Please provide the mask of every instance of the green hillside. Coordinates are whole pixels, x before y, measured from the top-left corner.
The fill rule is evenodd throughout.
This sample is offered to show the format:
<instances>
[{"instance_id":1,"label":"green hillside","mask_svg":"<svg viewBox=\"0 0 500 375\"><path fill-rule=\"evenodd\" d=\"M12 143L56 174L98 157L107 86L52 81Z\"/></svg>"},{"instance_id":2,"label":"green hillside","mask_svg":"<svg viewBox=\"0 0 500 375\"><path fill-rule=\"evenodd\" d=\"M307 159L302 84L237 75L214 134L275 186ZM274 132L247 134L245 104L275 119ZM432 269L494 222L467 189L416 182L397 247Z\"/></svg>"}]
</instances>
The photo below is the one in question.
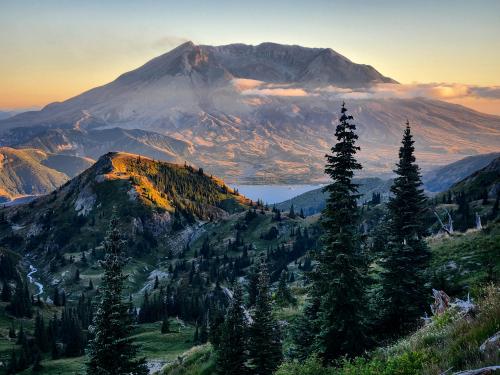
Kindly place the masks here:
<instances>
[{"instance_id":1,"label":"green hillside","mask_svg":"<svg viewBox=\"0 0 500 375\"><path fill-rule=\"evenodd\" d=\"M487 194L489 198L495 198L500 191L500 157L497 157L486 166L451 186L449 190L452 194L457 194L461 193L466 195L475 200L482 199Z\"/></svg>"},{"instance_id":2,"label":"green hillside","mask_svg":"<svg viewBox=\"0 0 500 375\"><path fill-rule=\"evenodd\" d=\"M289 210L292 204L298 213L301 209L307 215L312 215L320 212L324 209L327 195L322 188L320 188L299 195L289 200L276 204L277 208L285 211ZM381 199L387 201L392 180L383 180L379 178L362 178L354 180L359 186L360 202L366 202L371 200L374 193L381 194Z\"/></svg>"},{"instance_id":3,"label":"green hillside","mask_svg":"<svg viewBox=\"0 0 500 375\"><path fill-rule=\"evenodd\" d=\"M433 169L423 174L422 178L426 191L433 193L437 193L442 192L450 188L454 184L460 181L475 172L485 167L495 159L499 157L500 153L493 153L470 156L453 163Z\"/></svg>"}]
</instances>

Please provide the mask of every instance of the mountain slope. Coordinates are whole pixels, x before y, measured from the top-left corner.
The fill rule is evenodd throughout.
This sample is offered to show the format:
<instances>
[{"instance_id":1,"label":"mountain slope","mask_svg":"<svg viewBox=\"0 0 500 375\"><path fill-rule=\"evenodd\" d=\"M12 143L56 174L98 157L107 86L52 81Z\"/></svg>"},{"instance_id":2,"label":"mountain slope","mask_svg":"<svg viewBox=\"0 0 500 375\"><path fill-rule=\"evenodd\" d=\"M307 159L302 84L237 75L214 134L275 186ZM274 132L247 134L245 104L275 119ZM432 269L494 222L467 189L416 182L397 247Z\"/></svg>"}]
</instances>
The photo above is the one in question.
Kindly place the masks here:
<instances>
[{"instance_id":1,"label":"mountain slope","mask_svg":"<svg viewBox=\"0 0 500 375\"><path fill-rule=\"evenodd\" d=\"M492 161L500 156L500 153L491 153L487 154L468 157L442 167L434 169L422 175L422 180L427 191L432 192L440 192L444 191L453 185L466 177L488 165Z\"/></svg>"},{"instance_id":2,"label":"mountain slope","mask_svg":"<svg viewBox=\"0 0 500 375\"><path fill-rule=\"evenodd\" d=\"M94 160L84 157L80 157L71 155L59 154L48 154L47 158L41 161L41 164L55 170L65 174L70 178L77 175L89 167L94 163Z\"/></svg>"},{"instance_id":3,"label":"mountain slope","mask_svg":"<svg viewBox=\"0 0 500 375\"><path fill-rule=\"evenodd\" d=\"M11 207L6 210L7 220L11 221L11 229L7 228L3 236L21 236L28 239L23 241L25 248L38 254L51 254L55 251L70 252L75 243L95 243L104 237L106 224L114 208L122 219L125 232L135 238L138 247L150 248L160 238L173 231L187 229L186 235L190 234L190 228L198 222L217 219L241 209L250 202L243 197L235 194L218 179L207 176L200 170L195 170L190 167L156 161L137 155L122 153L108 153L102 157L91 167L52 193L35 200L28 205ZM182 245L180 239L177 247Z\"/></svg>"},{"instance_id":4,"label":"mountain slope","mask_svg":"<svg viewBox=\"0 0 500 375\"><path fill-rule=\"evenodd\" d=\"M72 158L68 160L62 160L61 156L52 155L37 149L17 149L6 147L0 147L0 198L4 200L8 200L20 197L26 195L34 195L45 194L55 189L68 180L68 173L73 172L80 172L88 166L89 162L80 158Z\"/></svg>"},{"instance_id":5,"label":"mountain slope","mask_svg":"<svg viewBox=\"0 0 500 375\"><path fill-rule=\"evenodd\" d=\"M323 192L323 188L318 188L299 195L293 198L277 204L276 206L278 209L288 211L293 203L295 212L302 210L306 215L310 215L321 212L325 207L327 197L327 193ZM359 185L360 201L362 202L369 201L372 197L372 193L380 193L383 200L387 200L392 180L383 180L379 178L359 178L354 181Z\"/></svg>"},{"instance_id":6,"label":"mountain slope","mask_svg":"<svg viewBox=\"0 0 500 375\"><path fill-rule=\"evenodd\" d=\"M18 135L23 132L14 128L30 128L26 133L34 135L42 129L81 129L81 138L92 138L92 130L113 128L136 129L158 133L189 144L189 152L182 154L185 159L232 183L307 182L323 179L324 155L335 141L333 124L337 122L341 100L337 94L346 88L369 87L374 84L397 84L368 66L355 64L331 50L265 43L258 46L234 45L211 47L186 43L136 69L122 75L109 84L95 88L61 103L50 104L40 111L27 112L0 122L0 134L2 145L19 144L19 138L24 138L24 144L36 146L38 140ZM413 126L420 163L425 169L455 161L466 156L498 151L500 147L500 117L478 113L464 107L435 100L384 98L374 97L370 99L351 99L346 103L358 126L361 150L359 157L365 166L364 175L387 175L391 171L405 121L409 119ZM90 141L99 152L86 151L82 155L92 157L107 151L148 152L126 142L119 149L98 137Z\"/></svg>"},{"instance_id":7,"label":"mountain slope","mask_svg":"<svg viewBox=\"0 0 500 375\"><path fill-rule=\"evenodd\" d=\"M93 129L86 131L65 128L59 129L18 128L9 132L8 142L16 147L31 148L37 148L47 152L66 155L83 156L97 160L102 155L110 151L121 151L139 154L172 162L183 162L190 156L191 148L188 143L160 134L136 129L128 130L117 128L110 128L101 130ZM8 143L4 139L2 143Z\"/></svg>"},{"instance_id":8,"label":"mountain slope","mask_svg":"<svg viewBox=\"0 0 500 375\"><path fill-rule=\"evenodd\" d=\"M490 198L495 198L500 192L500 157L496 157L485 167L473 173L469 176L454 184L448 190L455 194L460 193L464 193L471 199L477 200L482 198L485 191Z\"/></svg>"}]
</instances>

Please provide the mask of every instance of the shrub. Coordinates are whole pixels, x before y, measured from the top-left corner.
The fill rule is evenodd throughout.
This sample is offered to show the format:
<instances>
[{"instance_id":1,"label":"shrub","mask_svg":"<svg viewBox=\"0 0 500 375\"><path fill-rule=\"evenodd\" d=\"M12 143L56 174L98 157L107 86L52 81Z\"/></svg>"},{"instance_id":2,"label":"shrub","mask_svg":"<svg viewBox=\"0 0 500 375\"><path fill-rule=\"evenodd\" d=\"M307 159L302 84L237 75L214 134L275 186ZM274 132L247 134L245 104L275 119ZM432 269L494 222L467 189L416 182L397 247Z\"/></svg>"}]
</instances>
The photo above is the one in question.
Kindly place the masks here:
<instances>
[{"instance_id":1,"label":"shrub","mask_svg":"<svg viewBox=\"0 0 500 375\"><path fill-rule=\"evenodd\" d=\"M286 362L281 365L275 374L276 375L333 375L337 374L333 368L327 368L323 367L319 359L315 356L310 356L306 361L302 363L294 362Z\"/></svg>"}]
</instances>

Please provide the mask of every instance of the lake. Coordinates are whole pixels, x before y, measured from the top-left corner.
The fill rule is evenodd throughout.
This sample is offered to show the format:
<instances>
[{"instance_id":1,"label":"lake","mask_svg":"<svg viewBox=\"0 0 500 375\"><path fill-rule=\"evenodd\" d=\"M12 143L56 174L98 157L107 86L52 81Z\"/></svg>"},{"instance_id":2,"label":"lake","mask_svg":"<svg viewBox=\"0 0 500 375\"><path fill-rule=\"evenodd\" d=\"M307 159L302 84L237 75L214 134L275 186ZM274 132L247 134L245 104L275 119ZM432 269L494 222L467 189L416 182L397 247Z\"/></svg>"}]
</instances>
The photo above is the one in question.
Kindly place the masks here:
<instances>
[{"instance_id":1,"label":"lake","mask_svg":"<svg viewBox=\"0 0 500 375\"><path fill-rule=\"evenodd\" d=\"M231 186L237 189L240 193L253 200L256 201L260 199L265 203L270 204L279 203L287 200L311 190L313 190L323 186L323 185L316 184L314 185L237 185Z\"/></svg>"}]
</instances>

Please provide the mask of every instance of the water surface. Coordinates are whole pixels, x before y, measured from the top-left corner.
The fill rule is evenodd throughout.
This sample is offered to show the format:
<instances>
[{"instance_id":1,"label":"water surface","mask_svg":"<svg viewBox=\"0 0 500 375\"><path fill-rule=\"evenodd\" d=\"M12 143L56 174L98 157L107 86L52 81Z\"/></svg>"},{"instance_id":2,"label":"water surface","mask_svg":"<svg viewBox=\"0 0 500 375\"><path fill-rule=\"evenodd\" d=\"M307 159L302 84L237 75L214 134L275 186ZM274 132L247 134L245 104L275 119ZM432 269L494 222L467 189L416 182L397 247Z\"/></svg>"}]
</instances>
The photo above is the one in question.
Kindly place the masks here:
<instances>
[{"instance_id":1,"label":"water surface","mask_svg":"<svg viewBox=\"0 0 500 375\"><path fill-rule=\"evenodd\" d=\"M259 198L265 203L270 204L279 203L287 200L311 190L316 189L324 185L315 184L313 185L307 185L236 185L232 187L236 188L242 194L256 202Z\"/></svg>"}]
</instances>

